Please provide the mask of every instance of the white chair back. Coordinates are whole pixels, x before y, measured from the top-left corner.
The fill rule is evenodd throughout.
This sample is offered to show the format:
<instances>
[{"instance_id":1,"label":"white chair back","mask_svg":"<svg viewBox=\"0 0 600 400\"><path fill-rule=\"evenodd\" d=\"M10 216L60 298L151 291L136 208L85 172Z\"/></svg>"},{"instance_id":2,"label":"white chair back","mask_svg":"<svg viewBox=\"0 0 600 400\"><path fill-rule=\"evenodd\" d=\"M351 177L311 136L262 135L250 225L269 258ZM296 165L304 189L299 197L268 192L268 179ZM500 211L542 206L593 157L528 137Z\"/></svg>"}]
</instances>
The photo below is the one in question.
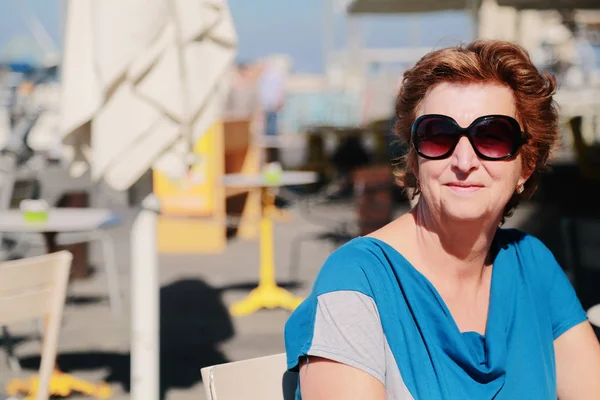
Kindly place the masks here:
<instances>
[{"instance_id":1,"label":"white chair back","mask_svg":"<svg viewBox=\"0 0 600 400\"><path fill-rule=\"evenodd\" d=\"M593 306L587 310L587 316L590 323L595 326L599 328L600 328L600 304Z\"/></svg>"},{"instance_id":2,"label":"white chair back","mask_svg":"<svg viewBox=\"0 0 600 400\"><path fill-rule=\"evenodd\" d=\"M287 371L285 354L277 354L275 355L206 367L201 370L206 393L209 400L294 400L299 375Z\"/></svg>"},{"instance_id":3,"label":"white chair back","mask_svg":"<svg viewBox=\"0 0 600 400\"><path fill-rule=\"evenodd\" d=\"M0 263L0 325L6 325L17 322L42 317L46 317L39 377L39 385L35 400L47 400L49 396L49 390L50 378L54 369L60 328L72 258L72 254L66 251L62 251L45 255Z\"/></svg>"}]
</instances>

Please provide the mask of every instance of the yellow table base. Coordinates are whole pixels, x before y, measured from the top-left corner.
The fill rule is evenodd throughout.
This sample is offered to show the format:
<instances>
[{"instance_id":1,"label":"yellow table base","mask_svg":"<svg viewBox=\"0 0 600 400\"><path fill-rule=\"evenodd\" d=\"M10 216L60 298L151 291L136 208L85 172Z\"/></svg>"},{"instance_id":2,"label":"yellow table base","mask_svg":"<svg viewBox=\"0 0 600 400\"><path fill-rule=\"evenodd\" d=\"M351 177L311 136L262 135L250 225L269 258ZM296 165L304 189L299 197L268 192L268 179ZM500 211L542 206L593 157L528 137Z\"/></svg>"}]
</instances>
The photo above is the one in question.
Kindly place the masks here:
<instances>
[{"instance_id":1,"label":"yellow table base","mask_svg":"<svg viewBox=\"0 0 600 400\"><path fill-rule=\"evenodd\" d=\"M66 397L75 392L87 395L99 399L108 399L113 395L110 387L107 383L93 384L59 371L54 371L50 380L50 395L55 396ZM13 379L6 386L7 393L11 396L26 395L26 400L34 400L37 393L39 377L35 376L27 380Z\"/></svg>"},{"instance_id":2,"label":"yellow table base","mask_svg":"<svg viewBox=\"0 0 600 400\"><path fill-rule=\"evenodd\" d=\"M303 299L278 286L275 280L274 249L273 240L273 224L272 220L275 216L277 211L274 206L274 196L271 195L266 188L262 188L263 206L263 215L260 224L260 260L259 285L249 293L247 297L240 301L233 304L230 308L230 312L232 316L247 316L263 308L271 309L278 308L283 308L292 311L303 301ZM283 212L282 216L287 215Z\"/></svg>"},{"instance_id":3,"label":"yellow table base","mask_svg":"<svg viewBox=\"0 0 600 400\"><path fill-rule=\"evenodd\" d=\"M233 304L230 309L230 313L234 316L247 316L257 311L262 308L272 309L277 308L281 308L293 311L303 300L302 298L295 296L288 291L280 287L273 285L261 285L251 291L249 295L244 299Z\"/></svg>"}]
</instances>

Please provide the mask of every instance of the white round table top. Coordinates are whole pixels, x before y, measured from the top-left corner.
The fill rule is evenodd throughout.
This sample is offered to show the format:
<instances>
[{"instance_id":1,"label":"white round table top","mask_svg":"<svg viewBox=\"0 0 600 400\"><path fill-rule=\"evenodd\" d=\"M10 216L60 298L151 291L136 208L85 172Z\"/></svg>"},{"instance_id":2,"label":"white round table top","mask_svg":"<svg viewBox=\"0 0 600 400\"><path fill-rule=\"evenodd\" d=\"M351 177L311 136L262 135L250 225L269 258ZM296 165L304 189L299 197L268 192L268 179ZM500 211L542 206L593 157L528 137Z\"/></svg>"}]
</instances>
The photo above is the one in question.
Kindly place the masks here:
<instances>
[{"instance_id":1,"label":"white round table top","mask_svg":"<svg viewBox=\"0 0 600 400\"><path fill-rule=\"evenodd\" d=\"M21 233L28 232L32 233L55 232L61 233L70 232L89 232L120 221L118 217L110 210L106 209L84 208L52 208L48 210L48 217L46 221L38 222L31 222L26 220L21 210L17 209L0 210L0 232L9 233Z\"/></svg>"},{"instance_id":2,"label":"white round table top","mask_svg":"<svg viewBox=\"0 0 600 400\"><path fill-rule=\"evenodd\" d=\"M275 183L266 181L262 175L263 174L228 174L224 176L222 182L225 186L230 187L246 188L257 187L265 188L268 187L280 187L287 186L304 185L314 183L318 181L318 175L314 172L292 171L284 171L280 180Z\"/></svg>"}]
</instances>

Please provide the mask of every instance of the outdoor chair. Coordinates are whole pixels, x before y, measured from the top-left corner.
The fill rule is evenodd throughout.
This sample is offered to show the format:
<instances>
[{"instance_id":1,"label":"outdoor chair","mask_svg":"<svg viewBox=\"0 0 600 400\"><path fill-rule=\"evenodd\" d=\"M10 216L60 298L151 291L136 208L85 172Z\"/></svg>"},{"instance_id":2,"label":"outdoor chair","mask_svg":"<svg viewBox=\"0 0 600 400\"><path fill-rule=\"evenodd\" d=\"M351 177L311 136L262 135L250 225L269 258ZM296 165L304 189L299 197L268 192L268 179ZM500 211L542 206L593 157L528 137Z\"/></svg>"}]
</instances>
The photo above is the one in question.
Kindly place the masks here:
<instances>
[{"instance_id":1,"label":"outdoor chair","mask_svg":"<svg viewBox=\"0 0 600 400\"><path fill-rule=\"evenodd\" d=\"M287 371L285 353L269 356L206 367L201 370L203 382L208 400L294 400L298 379L298 374Z\"/></svg>"},{"instance_id":2,"label":"outdoor chair","mask_svg":"<svg viewBox=\"0 0 600 400\"><path fill-rule=\"evenodd\" d=\"M71 253L64 251L45 255L0 263L0 325L8 325L12 323L30 320L38 318L45 318L45 325L39 374L38 389L34 400L47 400L49 396L49 389L50 379L55 365L59 335L72 257ZM21 389L16 381L17 386L8 388L9 394L16 395Z\"/></svg>"},{"instance_id":3,"label":"outdoor chair","mask_svg":"<svg viewBox=\"0 0 600 400\"><path fill-rule=\"evenodd\" d=\"M587 310L587 316L590 323L594 326L598 328L600 328L600 304L598 304L594 306Z\"/></svg>"}]
</instances>

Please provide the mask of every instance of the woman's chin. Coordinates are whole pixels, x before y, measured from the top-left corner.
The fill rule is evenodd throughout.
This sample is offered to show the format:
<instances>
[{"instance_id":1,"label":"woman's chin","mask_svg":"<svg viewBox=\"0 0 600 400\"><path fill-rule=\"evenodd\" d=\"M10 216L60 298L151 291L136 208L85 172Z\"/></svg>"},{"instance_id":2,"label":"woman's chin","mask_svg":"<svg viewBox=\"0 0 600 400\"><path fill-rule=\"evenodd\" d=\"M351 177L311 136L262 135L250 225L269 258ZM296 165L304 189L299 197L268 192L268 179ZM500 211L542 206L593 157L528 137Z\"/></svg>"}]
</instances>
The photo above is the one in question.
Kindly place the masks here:
<instances>
[{"instance_id":1,"label":"woman's chin","mask_svg":"<svg viewBox=\"0 0 600 400\"><path fill-rule=\"evenodd\" d=\"M466 204L462 205L456 204L449 207L444 210L444 214L446 218L455 222L470 222L483 221L487 218L489 218L489 214L484 207L479 207L476 205L470 205Z\"/></svg>"}]
</instances>

